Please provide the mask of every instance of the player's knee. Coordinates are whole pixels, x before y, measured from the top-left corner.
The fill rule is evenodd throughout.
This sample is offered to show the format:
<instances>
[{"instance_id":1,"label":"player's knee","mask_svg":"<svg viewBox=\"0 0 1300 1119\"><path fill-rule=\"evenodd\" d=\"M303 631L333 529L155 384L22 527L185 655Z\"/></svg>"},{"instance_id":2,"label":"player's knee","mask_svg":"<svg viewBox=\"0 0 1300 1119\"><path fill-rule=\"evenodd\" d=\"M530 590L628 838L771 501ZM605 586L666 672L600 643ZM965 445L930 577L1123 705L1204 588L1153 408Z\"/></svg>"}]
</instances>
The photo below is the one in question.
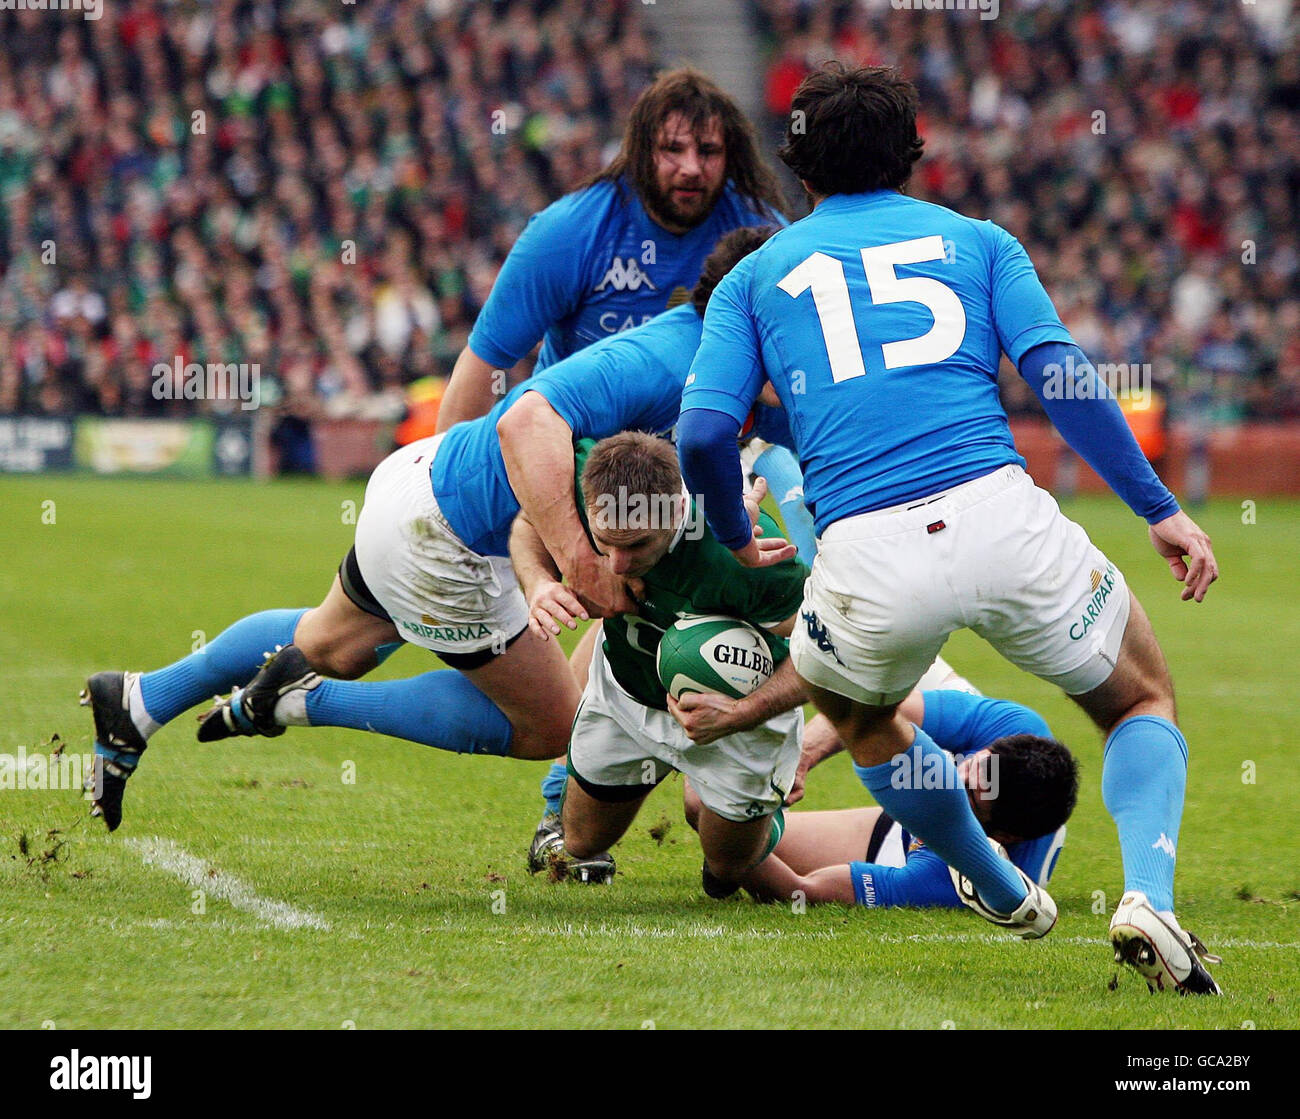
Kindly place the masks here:
<instances>
[{"instance_id":1,"label":"player's knee","mask_svg":"<svg viewBox=\"0 0 1300 1119\"><path fill-rule=\"evenodd\" d=\"M729 853L713 853L706 856L706 862L711 873L718 878L727 882L739 882L755 863L755 855L741 855Z\"/></svg>"},{"instance_id":2,"label":"player's knee","mask_svg":"<svg viewBox=\"0 0 1300 1119\"><path fill-rule=\"evenodd\" d=\"M319 643L309 636L305 642L295 638L295 642L313 670L328 677L343 680L353 680L363 676L376 666L378 659L372 647L350 648L345 646Z\"/></svg>"},{"instance_id":3,"label":"player's knee","mask_svg":"<svg viewBox=\"0 0 1300 1119\"><path fill-rule=\"evenodd\" d=\"M512 720L512 733L509 756L521 760L551 760L562 756L567 748L570 724L537 726L521 726L519 722Z\"/></svg>"}]
</instances>

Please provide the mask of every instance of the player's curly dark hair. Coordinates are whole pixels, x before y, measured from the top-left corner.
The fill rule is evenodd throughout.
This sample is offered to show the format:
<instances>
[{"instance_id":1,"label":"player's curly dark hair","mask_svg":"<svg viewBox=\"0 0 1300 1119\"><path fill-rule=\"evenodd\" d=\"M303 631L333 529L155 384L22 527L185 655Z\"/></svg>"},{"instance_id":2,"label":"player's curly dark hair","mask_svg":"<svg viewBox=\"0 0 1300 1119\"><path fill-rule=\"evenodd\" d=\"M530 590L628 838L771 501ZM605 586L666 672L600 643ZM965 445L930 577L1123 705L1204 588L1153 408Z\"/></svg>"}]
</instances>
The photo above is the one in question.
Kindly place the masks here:
<instances>
[{"instance_id":1,"label":"player's curly dark hair","mask_svg":"<svg viewBox=\"0 0 1300 1119\"><path fill-rule=\"evenodd\" d=\"M660 128L672 112L680 112L696 136L707 122L716 118L721 126L726 156L726 177L756 213L772 218L785 213L785 202L777 177L761 156L754 129L737 104L706 76L688 67L665 72L639 95L630 112L619 153L605 169L582 184L583 188L602 181L618 182L623 175L642 200L655 197L655 150Z\"/></svg>"},{"instance_id":2,"label":"player's curly dark hair","mask_svg":"<svg viewBox=\"0 0 1300 1119\"><path fill-rule=\"evenodd\" d=\"M988 830L1030 840L1053 832L1068 820L1076 805L1078 789L1078 763L1065 745L1055 739L1026 734L1001 737L988 747L997 758L997 795L989 801L990 811Z\"/></svg>"},{"instance_id":3,"label":"player's curly dark hair","mask_svg":"<svg viewBox=\"0 0 1300 1119\"><path fill-rule=\"evenodd\" d=\"M808 76L796 89L782 147L776 153L795 175L806 182L820 195L851 194L884 189L902 190L925 146L915 126L920 101L915 87L894 68L881 66L850 68L832 60Z\"/></svg>"},{"instance_id":4,"label":"player's curly dark hair","mask_svg":"<svg viewBox=\"0 0 1300 1119\"><path fill-rule=\"evenodd\" d=\"M716 286L738 262L765 243L778 230L772 226L738 228L726 233L718 240L703 264L699 279L692 290L690 298L698 314L703 317L709 300Z\"/></svg>"}]
</instances>

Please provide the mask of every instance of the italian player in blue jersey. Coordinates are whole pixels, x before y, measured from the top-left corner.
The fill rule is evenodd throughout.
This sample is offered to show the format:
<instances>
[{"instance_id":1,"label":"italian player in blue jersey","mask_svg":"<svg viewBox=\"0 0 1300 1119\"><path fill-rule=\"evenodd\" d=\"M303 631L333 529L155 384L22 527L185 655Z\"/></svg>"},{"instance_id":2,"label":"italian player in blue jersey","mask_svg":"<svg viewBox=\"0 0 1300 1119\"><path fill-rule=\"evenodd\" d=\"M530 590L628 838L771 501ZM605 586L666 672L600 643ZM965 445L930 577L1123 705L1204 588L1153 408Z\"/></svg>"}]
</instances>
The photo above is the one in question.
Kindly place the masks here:
<instances>
[{"instance_id":1,"label":"italian player in blue jersey","mask_svg":"<svg viewBox=\"0 0 1300 1119\"><path fill-rule=\"evenodd\" d=\"M619 155L593 180L534 215L513 246L457 362L439 410L438 430L484 414L504 392L501 371L513 369L541 341L537 371L609 335L646 323L694 286L707 255L722 234L740 226L784 223L780 186L759 154L753 130L735 102L699 72L683 68L663 74L639 96L631 111Z\"/></svg>"},{"instance_id":2,"label":"italian player in blue jersey","mask_svg":"<svg viewBox=\"0 0 1300 1119\"><path fill-rule=\"evenodd\" d=\"M1066 839L1066 823L1077 800L1078 766L1067 748L1053 737L1041 715L1017 703L954 690L916 690L899 706L904 715L954 756L955 767L976 816L989 836L1006 847L1008 858L1038 884L1047 885ZM949 869L932 850L913 838L878 806L851 809L786 813L783 836L771 855L741 880L741 885L759 900L786 901L799 897L808 903L838 902L873 907L960 907ZM808 736L801 768L811 768L842 747L833 736ZM698 796L687 790L687 820L698 817Z\"/></svg>"},{"instance_id":3,"label":"italian player in blue jersey","mask_svg":"<svg viewBox=\"0 0 1300 1119\"><path fill-rule=\"evenodd\" d=\"M1146 463L1114 399L1064 327L1021 245L1001 228L901 194L920 152L916 90L890 68L847 69L831 62L809 77L796 92L782 157L806 186L815 209L742 262L714 292L677 429L684 476L718 538L747 563L763 562L742 504L734 434L768 380L787 411L820 541L790 655L817 708L828 716L857 764L859 777L889 815L951 865L962 899L989 919L1030 938L1047 933L1057 912L1047 892L993 850L955 779L941 791L891 785L894 758L910 753L952 767L929 735L898 708L949 633L964 626L980 634L1013 663L1063 687L1107 734L1101 791L1118 829L1126 887L1110 929L1116 953L1155 986L1218 994L1196 940L1180 928L1173 912L1174 865L1186 781L1187 745L1175 722L1173 683L1147 618L1118 570L1026 475L997 394L997 371L1003 352L1036 391L1060 433L1150 527L1150 540L1184 587L1183 598L1201 601L1219 572L1208 540Z\"/></svg>"},{"instance_id":4,"label":"italian player in blue jersey","mask_svg":"<svg viewBox=\"0 0 1300 1119\"><path fill-rule=\"evenodd\" d=\"M629 428L666 432L676 420L682 384L700 336L702 312L716 283L739 258L763 242L763 232L738 229L710 256L690 301L634 331L619 333L565 360L512 391L488 416L394 452L370 477L352 548L320 607L260 611L234 623L200 650L155 672L99 672L89 680L84 697L94 716L97 752L104 760L104 787L95 807L112 830L120 824L123 793L153 733L197 703L241 685L249 685L208 713L199 733L207 741L238 734L279 734L287 724L331 725L373 730L458 752L544 759L562 754L580 691L557 643L527 632L527 608L507 558L509 527L523 504L540 520L563 524L536 478L515 495L496 428L520 400L537 396L567 433L559 438L569 459L564 496L573 507L572 439L598 438ZM458 671L435 671L407 680L374 683L356 681L406 641L429 649ZM259 672L265 656L279 648L280 652Z\"/></svg>"}]
</instances>

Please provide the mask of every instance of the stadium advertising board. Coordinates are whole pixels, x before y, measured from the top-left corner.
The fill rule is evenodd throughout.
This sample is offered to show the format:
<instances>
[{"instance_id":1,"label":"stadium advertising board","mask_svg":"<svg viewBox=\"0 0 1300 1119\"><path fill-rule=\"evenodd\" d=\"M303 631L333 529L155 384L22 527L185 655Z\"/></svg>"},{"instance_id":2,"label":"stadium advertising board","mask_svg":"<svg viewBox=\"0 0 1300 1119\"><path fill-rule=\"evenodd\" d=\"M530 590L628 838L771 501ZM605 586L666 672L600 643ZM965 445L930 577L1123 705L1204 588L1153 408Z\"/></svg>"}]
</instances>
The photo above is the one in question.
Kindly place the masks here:
<instances>
[{"instance_id":1,"label":"stadium advertising board","mask_svg":"<svg viewBox=\"0 0 1300 1119\"><path fill-rule=\"evenodd\" d=\"M71 467L73 459L74 426L72 420L64 418L0 417L0 472L15 473L37 473L54 469L65 469Z\"/></svg>"},{"instance_id":2,"label":"stadium advertising board","mask_svg":"<svg viewBox=\"0 0 1300 1119\"><path fill-rule=\"evenodd\" d=\"M122 420L81 417L77 422L72 465L101 474L133 473L189 477L248 474L250 469L252 440L247 422L225 421Z\"/></svg>"}]
</instances>

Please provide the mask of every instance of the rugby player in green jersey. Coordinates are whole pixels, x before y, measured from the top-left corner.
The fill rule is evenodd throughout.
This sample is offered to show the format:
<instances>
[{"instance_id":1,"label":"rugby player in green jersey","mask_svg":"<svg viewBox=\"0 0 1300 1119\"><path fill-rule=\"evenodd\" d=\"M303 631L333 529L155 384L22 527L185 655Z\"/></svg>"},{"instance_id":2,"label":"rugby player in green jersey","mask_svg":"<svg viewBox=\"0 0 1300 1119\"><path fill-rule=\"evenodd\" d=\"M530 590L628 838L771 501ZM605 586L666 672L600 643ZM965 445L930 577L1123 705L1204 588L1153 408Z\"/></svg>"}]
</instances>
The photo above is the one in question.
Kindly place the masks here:
<instances>
[{"instance_id":1,"label":"rugby player in green jersey","mask_svg":"<svg viewBox=\"0 0 1300 1119\"><path fill-rule=\"evenodd\" d=\"M699 829L704 856L703 883L711 897L733 893L741 876L768 855L782 835L782 805L793 788L803 738L802 687L788 662L786 639L797 613L808 568L793 558L759 568L744 568L712 535L684 492L673 447L666 441L641 432L625 432L597 443L579 442L575 471L579 508L594 547L605 556L613 572L630 580L639 609L606 619L570 739L567 785L563 807L563 845L554 855L573 858L575 866L621 839L650 791L674 769L688 776L701 801ZM659 680L655 658L661 634L682 617L704 614L733 615L761 628L777 666L771 677L750 695L711 710L709 733L692 740L679 720L714 697L686 694L680 704L670 698ZM519 515L511 539L511 556L529 605L529 624L539 636L555 635L580 616L580 603L561 581L558 567L525 514ZM752 511L773 549L787 548L778 527L754 505Z\"/></svg>"}]
</instances>

